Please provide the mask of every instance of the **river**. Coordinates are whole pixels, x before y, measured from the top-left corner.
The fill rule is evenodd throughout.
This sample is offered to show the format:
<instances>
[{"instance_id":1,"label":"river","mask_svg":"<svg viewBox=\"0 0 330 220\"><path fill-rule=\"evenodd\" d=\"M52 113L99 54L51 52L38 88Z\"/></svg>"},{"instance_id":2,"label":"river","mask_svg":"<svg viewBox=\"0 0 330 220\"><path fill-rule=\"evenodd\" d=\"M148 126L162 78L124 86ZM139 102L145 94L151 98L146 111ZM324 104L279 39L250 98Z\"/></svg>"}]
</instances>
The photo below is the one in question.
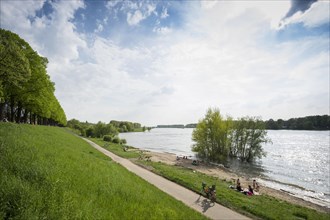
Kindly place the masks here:
<instances>
[{"instance_id":1,"label":"river","mask_svg":"<svg viewBox=\"0 0 330 220\"><path fill-rule=\"evenodd\" d=\"M330 131L303 131L281 130L268 130L268 137L272 140L272 144L264 144L264 149L267 154L264 158L258 160L252 164L242 163L236 160L229 161L228 165L232 171L245 176L249 176L255 178L263 185L288 192L293 195L323 206L330 207L330 149L329 145L330 141ZM126 133L121 133L119 137L127 139L127 144L142 149L159 152L166 152L173 153L177 155L195 156L191 149L193 142L191 139L193 129L179 129L163 128L159 129L155 128L148 132Z\"/></svg>"}]
</instances>

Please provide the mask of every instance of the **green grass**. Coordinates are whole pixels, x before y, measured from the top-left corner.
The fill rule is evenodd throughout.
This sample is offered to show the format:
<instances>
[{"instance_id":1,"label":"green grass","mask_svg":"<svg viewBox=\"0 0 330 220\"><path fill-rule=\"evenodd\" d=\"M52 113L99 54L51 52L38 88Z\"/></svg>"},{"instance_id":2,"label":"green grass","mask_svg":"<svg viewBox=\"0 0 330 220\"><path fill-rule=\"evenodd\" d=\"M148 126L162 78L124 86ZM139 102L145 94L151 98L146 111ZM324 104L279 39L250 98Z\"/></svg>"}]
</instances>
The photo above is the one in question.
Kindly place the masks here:
<instances>
[{"instance_id":1,"label":"green grass","mask_svg":"<svg viewBox=\"0 0 330 220\"><path fill-rule=\"evenodd\" d=\"M314 219L321 219L330 220L330 214L318 212L314 210L289 203L285 201L279 200L273 197L265 195L255 196L247 196L234 190L229 188L229 185L234 184L196 171L178 166L172 166L157 162L145 161L137 160L137 162L152 169L156 173L168 179L196 192L200 192L201 188L201 183L205 182L209 185L216 184L217 196L217 202L225 206L249 216L253 218L270 219ZM108 150L117 149L112 152L121 152L118 155L125 157L126 152L120 151L120 146L113 146L111 147L107 147ZM105 146L101 139L96 142L101 146Z\"/></svg>"},{"instance_id":2,"label":"green grass","mask_svg":"<svg viewBox=\"0 0 330 220\"><path fill-rule=\"evenodd\" d=\"M20 125L9 123L0 123L0 219L107 219L205 219L206 217L198 213L149 184L137 176L131 173L96 150L80 138L73 135L63 128L58 128L43 126Z\"/></svg>"},{"instance_id":3,"label":"green grass","mask_svg":"<svg viewBox=\"0 0 330 220\"><path fill-rule=\"evenodd\" d=\"M132 132L144 132L143 129L144 128L134 128L134 131Z\"/></svg>"},{"instance_id":4,"label":"green grass","mask_svg":"<svg viewBox=\"0 0 330 220\"><path fill-rule=\"evenodd\" d=\"M129 159L132 158L137 158L140 156L141 152L141 151L135 148L129 148L128 152L123 150L123 145L104 141L100 138L87 138L102 147L112 152L121 157Z\"/></svg>"}]
</instances>

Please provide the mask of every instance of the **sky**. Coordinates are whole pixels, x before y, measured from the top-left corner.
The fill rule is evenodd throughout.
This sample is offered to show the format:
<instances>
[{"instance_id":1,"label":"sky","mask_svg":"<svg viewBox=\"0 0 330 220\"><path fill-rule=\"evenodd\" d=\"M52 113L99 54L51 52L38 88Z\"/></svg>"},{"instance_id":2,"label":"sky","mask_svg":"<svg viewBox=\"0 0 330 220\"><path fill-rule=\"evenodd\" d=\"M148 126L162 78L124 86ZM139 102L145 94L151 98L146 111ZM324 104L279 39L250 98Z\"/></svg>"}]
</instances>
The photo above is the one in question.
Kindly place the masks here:
<instances>
[{"instance_id":1,"label":"sky","mask_svg":"<svg viewBox=\"0 0 330 220\"><path fill-rule=\"evenodd\" d=\"M69 119L92 122L118 120L138 122L144 125L151 126L162 124L181 124L196 123L203 118L208 108L218 108L222 114L236 118L247 116L260 116L263 120L329 114L329 55L330 1L303 0L279 1L174 1L152 1L142 0L136 1L62 0L0 0L0 27L14 32L27 41L40 55L48 58L49 62L47 71L56 87L55 94Z\"/></svg>"}]
</instances>

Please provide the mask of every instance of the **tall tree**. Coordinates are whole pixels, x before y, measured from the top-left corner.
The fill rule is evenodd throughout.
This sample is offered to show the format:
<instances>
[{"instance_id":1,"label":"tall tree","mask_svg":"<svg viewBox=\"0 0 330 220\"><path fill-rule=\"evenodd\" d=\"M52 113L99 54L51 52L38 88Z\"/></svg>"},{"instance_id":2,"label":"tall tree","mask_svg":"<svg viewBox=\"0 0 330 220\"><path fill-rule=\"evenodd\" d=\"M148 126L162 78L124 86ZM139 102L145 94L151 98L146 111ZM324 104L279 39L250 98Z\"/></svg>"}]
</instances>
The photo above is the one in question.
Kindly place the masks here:
<instances>
[{"instance_id":1,"label":"tall tree","mask_svg":"<svg viewBox=\"0 0 330 220\"><path fill-rule=\"evenodd\" d=\"M261 144L271 141L267 137L267 131L265 130L265 126L261 119L254 117L247 117L241 118L235 121L230 117L223 118L218 109L208 109L204 119L200 120L193 132L192 139L195 143L192 147L192 151L197 153L198 157L215 162L222 162L229 157L239 158L243 161L251 162L256 158L260 158L265 155Z\"/></svg>"},{"instance_id":2,"label":"tall tree","mask_svg":"<svg viewBox=\"0 0 330 220\"><path fill-rule=\"evenodd\" d=\"M46 69L48 61L47 58L39 56L37 52L32 49L29 44L19 37L18 35L0 28L0 120L3 120L5 116L12 122L16 121L17 123L26 122L44 124L66 124L66 117L64 112L54 94L55 88L54 84L47 73Z\"/></svg>"},{"instance_id":3,"label":"tall tree","mask_svg":"<svg viewBox=\"0 0 330 220\"><path fill-rule=\"evenodd\" d=\"M232 137L231 156L240 158L243 161L251 162L256 158L260 158L266 154L263 150L262 145L263 144L271 141L267 137L267 132L265 129L265 124L260 118L256 117L244 117L237 120L234 126Z\"/></svg>"},{"instance_id":4,"label":"tall tree","mask_svg":"<svg viewBox=\"0 0 330 220\"><path fill-rule=\"evenodd\" d=\"M192 148L192 151L197 152L199 157L209 160L214 161L222 161L228 157L230 150L231 142L230 136L232 132L232 119L230 118L224 119L221 115L219 110L210 108L207 112L204 119L200 120L193 132L192 139L195 143Z\"/></svg>"}]
</instances>

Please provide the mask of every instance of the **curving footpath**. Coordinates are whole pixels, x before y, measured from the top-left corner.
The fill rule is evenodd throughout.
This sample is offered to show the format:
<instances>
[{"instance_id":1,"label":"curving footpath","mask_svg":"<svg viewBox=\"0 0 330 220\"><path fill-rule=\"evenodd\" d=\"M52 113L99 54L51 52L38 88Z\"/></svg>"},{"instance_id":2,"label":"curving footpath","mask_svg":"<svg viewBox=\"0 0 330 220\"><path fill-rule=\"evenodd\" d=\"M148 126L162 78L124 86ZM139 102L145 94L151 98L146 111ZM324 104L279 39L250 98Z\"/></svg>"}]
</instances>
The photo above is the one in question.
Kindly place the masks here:
<instances>
[{"instance_id":1,"label":"curving footpath","mask_svg":"<svg viewBox=\"0 0 330 220\"><path fill-rule=\"evenodd\" d=\"M118 156L101 147L88 139L82 138L87 142L93 147L123 166L128 170L144 179L158 188L168 194L192 208L212 219L225 219L238 220L249 219L249 218L231 210L223 206L216 203L211 205L209 201L200 195L181 186L149 171L133 163L129 160Z\"/></svg>"}]
</instances>

